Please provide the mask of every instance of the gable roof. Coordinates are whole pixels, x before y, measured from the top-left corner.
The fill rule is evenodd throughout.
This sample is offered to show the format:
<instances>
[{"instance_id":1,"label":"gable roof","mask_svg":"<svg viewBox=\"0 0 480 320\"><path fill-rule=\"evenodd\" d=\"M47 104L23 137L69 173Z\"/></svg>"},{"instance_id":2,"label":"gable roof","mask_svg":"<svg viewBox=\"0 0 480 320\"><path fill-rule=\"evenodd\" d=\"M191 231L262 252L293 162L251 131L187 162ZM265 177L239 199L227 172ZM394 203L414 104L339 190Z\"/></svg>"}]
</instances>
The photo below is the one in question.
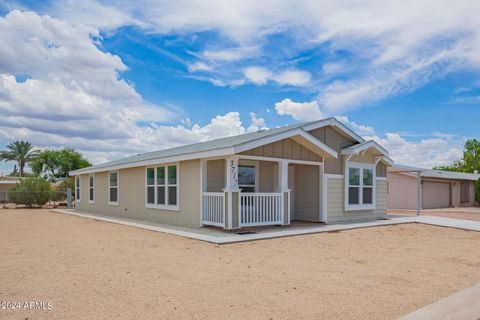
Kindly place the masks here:
<instances>
[{"instance_id":1,"label":"gable roof","mask_svg":"<svg viewBox=\"0 0 480 320\"><path fill-rule=\"evenodd\" d=\"M476 173L470 173L449 171L426 169L422 168L405 166L401 165L396 165L393 167L388 169L388 172L397 173L413 176L415 172L420 172L420 177L434 178L454 180L461 180L476 181L480 178L480 174Z\"/></svg>"},{"instance_id":2,"label":"gable roof","mask_svg":"<svg viewBox=\"0 0 480 320\"><path fill-rule=\"evenodd\" d=\"M379 155L383 155L388 156L388 151L385 149L379 144L373 140L369 140L358 144L350 146L351 147L343 148L341 152L343 154L341 155L356 154L369 149L373 149L377 151Z\"/></svg>"},{"instance_id":3,"label":"gable roof","mask_svg":"<svg viewBox=\"0 0 480 320\"><path fill-rule=\"evenodd\" d=\"M376 150L375 157L380 161L381 161L388 166L392 166L395 162L390 158L388 156L388 151L375 141L373 140L368 140L342 149L341 152L342 155L353 155L362 154L370 149Z\"/></svg>"},{"instance_id":4,"label":"gable roof","mask_svg":"<svg viewBox=\"0 0 480 320\"><path fill-rule=\"evenodd\" d=\"M301 123L265 130L261 130L254 132L197 143L193 144L136 155L121 159L73 171L69 174L74 175L112 170L116 170L124 168L157 164L159 160L165 163L169 161L178 161L235 154L254 147L258 144L265 144L291 137L296 137L302 139L312 150L323 151L325 156L338 157L337 152L305 131L328 125L334 125L340 130L344 131L344 125L334 118L328 118L320 120ZM363 142L363 139L345 127L347 131L344 134L359 142Z\"/></svg>"}]
</instances>

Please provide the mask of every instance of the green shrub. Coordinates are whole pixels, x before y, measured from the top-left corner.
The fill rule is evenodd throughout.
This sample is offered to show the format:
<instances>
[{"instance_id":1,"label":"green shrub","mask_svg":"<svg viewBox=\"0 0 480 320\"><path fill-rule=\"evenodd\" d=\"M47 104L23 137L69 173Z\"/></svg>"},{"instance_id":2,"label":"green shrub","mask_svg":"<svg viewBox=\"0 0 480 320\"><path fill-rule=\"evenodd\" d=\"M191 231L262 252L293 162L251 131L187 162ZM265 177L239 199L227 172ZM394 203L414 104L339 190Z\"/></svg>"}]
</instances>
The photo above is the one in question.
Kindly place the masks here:
<instances>
[{"instance_id":1,"label":"green shrub","mask_svg":"<svg viewBox=\"0 0 480 320\"><path fill-rule=\"evenodd\" d=\"M23 204L28 207L32 207L32 205L36 205L41 206L47 203L52 197L52 192L50 184L48 181L42 178L24 178L13 188L9 192L9 198L11 202L18 204Z\"/></svg>"}]
</instances>

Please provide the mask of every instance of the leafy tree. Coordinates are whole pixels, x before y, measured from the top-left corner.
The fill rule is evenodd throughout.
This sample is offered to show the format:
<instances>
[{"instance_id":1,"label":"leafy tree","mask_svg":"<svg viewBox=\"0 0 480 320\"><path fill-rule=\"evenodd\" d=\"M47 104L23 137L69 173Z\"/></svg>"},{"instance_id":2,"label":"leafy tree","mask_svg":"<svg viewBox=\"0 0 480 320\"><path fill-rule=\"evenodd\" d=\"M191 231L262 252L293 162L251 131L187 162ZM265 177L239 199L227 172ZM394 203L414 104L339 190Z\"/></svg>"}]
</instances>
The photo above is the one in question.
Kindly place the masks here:
<instances>
[{"instance_id":1,"label":"leafy tree","mask_svg":"<svg viewBox=\"0 0 480 320\"><path fill-rule=\"evenodd\" d=\"M17 166L18 165L14 165L13 171L9 173L8 176L13 177L18 177L20 176L19 173ZM33 174L35 173L24 172L22 176L23 177L35 177L39 175Z\"/></svg>"},{"instance_id":2,"label":"leafy tree","mask_svg":"<svg viewBox=\"0 0 480 320\"><path fill-rule=\"evenodd\" d=\"M19 183L9 191L9 200L17 204L23 204L28 207L32 207L33 205L37 205L41 206L47 203L52 197L52 192L50 184L47 180L40 177L34 178L27 178L21 179Z\"/></svg>"},{"instance_id":3,"label":"leafy tree","mask_svg":"<svg viewBox=\"0 0 480 320\"><path fill-rule=\"evenodd\" d=\"M68 177L70 171L79 169L90 166L92 164L78 152L71 148L63 148L58 150L50 149L40 151L36 158L30 163L30 167L35 174L43 176L51 181L55 181L59 179Z\"/></svg>"},{"instance_id":4,"label":"leafy tree","mask_svg":"<svg viewBox=\"0 0 480 320\"><path fill-rule=\"evenodd\" d=\"M24 169L27 163L31 162L35 158L39 151L33 150L34 146L30 142L26 141L15 141L6 146L7 150L5 151L0 151L0 160L4 160L5 162L10 161L15 161L18 163L19 171L19 175L21 178L24 174Z\"/></svg>"},{"instance_id":5,"label":"leafy tree","mask_svg":"<svg viewBox=\"0 0 480 320\"><path fill-rule=\"evenodd\" d=\"M479 173L480 171L480 142L476 139L469 139L465 144L465 149L463 155L463 161L464 171L467 172L473 172L477 169Z\"/></svg>"},{"instance_id":6,"label":"leafy tree","mask_svg":"<svg viewBox=\"0 0 480 320\"><path fill-rule=\"evenodd\" d=\"M19 175L17 167L17 165L15 164L13 169L11 173L10 172L9 176L15 177Z\"/></svg>"},{"instance_id":7,"label":"leafy tree","mask_svg":"<svg viewBox=\"0 0 480 320\"><path fill-rule=\"evenodd\" d=\"M461 160L456 161L452 164L447 166L433 168L439 170L452 171L472 173L476 171L480 173L480 141L476 139L470 139L466 141L464 148L463 157ZM476 198L477 202L480 202L480 178L476 183Z\"/></svg>"},{"instance_id":8,"label":"leafy tree","mask_svg":"<svg viewBox=\"0 0 480 320\"><path fill-rule=\"evenodd\" d=\"M75 182L74 177L66 177L68 178L64 178L58 186L57 189L60 190L65 190L69 188L73 190L75 190Z\"/></svg>"}]
</instances>

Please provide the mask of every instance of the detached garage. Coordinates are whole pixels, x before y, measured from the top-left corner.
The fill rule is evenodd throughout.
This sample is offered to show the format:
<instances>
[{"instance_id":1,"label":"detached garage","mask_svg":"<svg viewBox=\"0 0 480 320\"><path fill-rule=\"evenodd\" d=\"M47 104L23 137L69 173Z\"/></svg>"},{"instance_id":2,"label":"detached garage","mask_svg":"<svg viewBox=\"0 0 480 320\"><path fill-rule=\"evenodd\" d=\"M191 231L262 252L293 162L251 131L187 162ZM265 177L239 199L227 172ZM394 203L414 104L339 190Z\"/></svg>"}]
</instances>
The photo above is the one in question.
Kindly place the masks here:
<instances>
[{"instance_id":1,"label":"detached garage","mask_svg":"<svg viewBox=\"0 0 480 320\"><path fill-rule=\"evenodd\" d=\"M456 207L467 207L476 205L475 196L475 191L476 181L480 178L480 174L475 174L434 170L401 166L393 166L388 173L388 209L417 209L417 175L419 178L420 186L419 190L420 208L425 209Z\"/></svg>"}]
</instances>

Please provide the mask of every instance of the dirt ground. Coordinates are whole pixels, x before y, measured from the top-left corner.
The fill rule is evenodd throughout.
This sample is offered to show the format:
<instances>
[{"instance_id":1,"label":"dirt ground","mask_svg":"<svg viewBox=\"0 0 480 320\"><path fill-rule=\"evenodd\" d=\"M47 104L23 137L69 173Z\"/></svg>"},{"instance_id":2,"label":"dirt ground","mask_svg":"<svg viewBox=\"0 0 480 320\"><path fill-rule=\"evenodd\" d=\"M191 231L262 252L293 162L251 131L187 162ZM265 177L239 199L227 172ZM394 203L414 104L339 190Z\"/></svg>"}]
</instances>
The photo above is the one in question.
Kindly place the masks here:
<instances>
[{"instance_id":1,"label":"dirt ground","mask_svg":"<svg viewBox=\"0 0 480 320\"><path fill-rule=\"evenodd\" d=\"M0 310L1 319L276 319L393 319L462 289L480 282L480 233L455 229L413 224L378 227L226 245L221 246L151 231L70 216L39 209L35 210L18 209L14 210L0 210L0 302L17 302L34 301L54 304L51 310Z\"/></svg>"},{"instance_id":2,"label":"dirt ground","mask_svg":"<svg viewBox=\"0 0 480 320\"><path fill-rule=\"evenodd\" d=\"M431 209L425 209L421 211L421 214L424 215L460 219L476 221L480 221L480 207L461 207L459 208L453 208ZM417 215L415 210L391 209L387 211L390 214L413 215Z\"/></svg>"}]
</instances>

